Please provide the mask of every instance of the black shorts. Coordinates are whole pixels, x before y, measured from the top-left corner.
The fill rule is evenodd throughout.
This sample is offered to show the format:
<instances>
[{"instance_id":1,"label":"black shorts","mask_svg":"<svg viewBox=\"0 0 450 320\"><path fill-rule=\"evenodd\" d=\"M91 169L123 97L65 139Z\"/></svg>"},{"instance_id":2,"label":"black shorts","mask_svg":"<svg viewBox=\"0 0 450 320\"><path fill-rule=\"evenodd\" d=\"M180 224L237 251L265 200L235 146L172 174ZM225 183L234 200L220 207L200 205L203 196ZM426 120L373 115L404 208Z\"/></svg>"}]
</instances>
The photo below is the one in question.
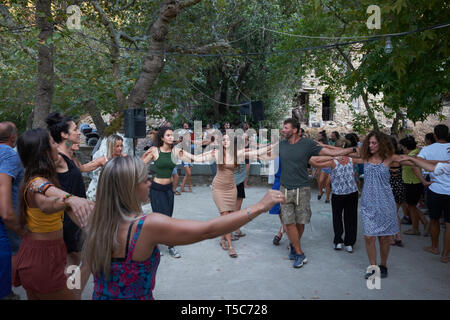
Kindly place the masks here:
<instances>
[{"instance_id":1,"label":"black shorts","mask_svg":"<svg viewBox=\"0 0 450 320\"><path fill-rule=\"evenodd\" d=\"M430 219L436 220L440 219L443 213L445 223L450 223L450 195L440 194L434 192L428 189L427 194L427 204L429 209L429 213Z\"/></svg>"},{"instance_id":2,"label":"black shorts","mask_svg":"<svg viewBox=\"0 0 450 320\"><path fill-rule=\"evenodd\" d=\"M246 157L245 162L246 166L248 164L250 164L248 157L247 159Z\"/></svg>"},{"instance_id":3,"label":"black shorts","mask_svg":"<svg viewBox=\"0 0 450 320\"><path fill-rule=\"evenodd\" d=\"M404 183L405 188L406 204L415 206L417 205L424 190L422 183L412 184L408 184Z\"/></svg>"},{"instance_id":4,"label":"black shorts","mask_svg":"<svg viewBox=\"0 0 450 320\"><path fill-rule=\"evenodd\" d=\"M237 185L236 184L237 190L237 198L239 198L244 199L245 197L245 193L244 182L241 183Z\"/></svg>"}]
</instances>

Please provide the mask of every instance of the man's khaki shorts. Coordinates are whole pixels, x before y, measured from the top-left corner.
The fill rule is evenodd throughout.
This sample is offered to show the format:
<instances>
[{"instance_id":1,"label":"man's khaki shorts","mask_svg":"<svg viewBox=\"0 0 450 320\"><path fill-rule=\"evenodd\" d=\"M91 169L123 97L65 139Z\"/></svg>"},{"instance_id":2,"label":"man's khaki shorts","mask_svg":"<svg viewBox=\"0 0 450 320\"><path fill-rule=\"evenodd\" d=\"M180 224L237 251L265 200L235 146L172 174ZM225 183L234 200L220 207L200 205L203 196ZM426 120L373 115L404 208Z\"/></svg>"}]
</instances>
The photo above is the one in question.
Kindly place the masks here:
<instances>
[{"instance_id":1,"label":"man's khaki shorts","mask_svg":"<svg viewBox=\"0 0 450 320\"><path fill-rule=\"evenodd\" d=\"M310 187L303 187L296 189L289 190L282 186L281 185L280 190L286 197L286 203L281 205L281 216L283 224L309 224L311 216L310 201Z\"/></svg>"}]
</instances>

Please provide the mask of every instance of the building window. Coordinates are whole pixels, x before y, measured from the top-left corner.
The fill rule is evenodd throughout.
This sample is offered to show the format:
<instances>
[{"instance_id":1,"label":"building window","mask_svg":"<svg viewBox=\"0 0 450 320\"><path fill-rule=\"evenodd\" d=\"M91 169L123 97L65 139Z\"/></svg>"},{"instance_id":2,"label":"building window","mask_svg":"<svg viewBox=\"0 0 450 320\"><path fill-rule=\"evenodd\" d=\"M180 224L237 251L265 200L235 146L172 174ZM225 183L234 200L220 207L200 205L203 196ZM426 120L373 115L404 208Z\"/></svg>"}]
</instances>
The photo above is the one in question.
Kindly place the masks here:
<instances>
[{"instance_id":1,"label":"building window","mask_svg":"<svg viewBox=\"0 0 450 320\"><path fill-rule=\"evenodd\" d=\"M322 120L325 121L332 121L333 119L333 112L332 107L331 98L329 95L323 94L322 97Z\"/></svg>"},{"instance_id":2,"label":"building window","mask_svg":"<svg viewBox=\"0 0 450 320\"><path fill-rule=\"evenodd\" d=\"M300 95L300 106L303 114L304 122L308 123L309 121L309 112L308 108L309 104L309 94L305 92L301 92Z\"/></svg>"}]
</instances>

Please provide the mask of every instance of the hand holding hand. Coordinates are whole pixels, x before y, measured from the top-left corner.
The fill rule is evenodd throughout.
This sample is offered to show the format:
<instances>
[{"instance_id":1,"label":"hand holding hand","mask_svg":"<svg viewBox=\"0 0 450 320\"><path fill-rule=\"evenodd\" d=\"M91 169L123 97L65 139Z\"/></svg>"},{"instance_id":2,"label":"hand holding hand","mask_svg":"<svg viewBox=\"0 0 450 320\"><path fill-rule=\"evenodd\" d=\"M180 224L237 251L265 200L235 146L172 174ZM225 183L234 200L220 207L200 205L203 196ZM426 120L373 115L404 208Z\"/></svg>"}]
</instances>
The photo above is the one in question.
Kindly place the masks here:
<instances>
[{"instance_id":1,"label":"hand holding hand","mask_svg":"<svg viewBox=\"0 0 450 320\"><path fill-rule=\"evenodd\" d=\"M95 203L86 199L75 196L72 196L66 200L66 202L71 209L73 215L77 220L80 227L81 228L83 228L87 226L88 219L93 210Z\"/></svg>"}]
</instances>

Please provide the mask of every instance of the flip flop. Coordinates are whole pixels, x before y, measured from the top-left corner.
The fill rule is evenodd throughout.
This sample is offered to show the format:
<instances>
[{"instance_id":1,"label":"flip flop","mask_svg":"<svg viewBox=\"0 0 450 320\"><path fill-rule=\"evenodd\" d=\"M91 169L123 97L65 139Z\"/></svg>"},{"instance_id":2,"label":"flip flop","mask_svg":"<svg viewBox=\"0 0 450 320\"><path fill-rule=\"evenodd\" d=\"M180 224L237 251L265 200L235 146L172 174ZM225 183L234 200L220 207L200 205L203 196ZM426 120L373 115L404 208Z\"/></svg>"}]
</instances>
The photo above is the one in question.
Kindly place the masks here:
<instances>
[{"instance_id":1,"label":"flip flop","mask_svg":"<svg viewBox=\"0 0 450 320\"><path fill-rule=\"evenodd\" d=\"M181 195L181 193L180 192L176 190L175 192L174 190L174 194L177 195Z\"/></svg>"},{"instance_id":2,"label":"flip flop","mask_svg":"<svg viewBox=\"0 0 450 320\"><path fill-rule=\"evenodd\" d=\"M229 256L232 258L237 258L237 256L238 256L233 247L229 248Z\"/></svg>"},{"instance_id":3,"label":"flip flop","mask_svg":"<svg viewBox=\"0 0 450 320\"><path fill-rule=\"evenodd\" d=\"M450 262L450 257L446 256L448 257L441 257L441 262L446 263Z\"/></svg>"}]
</instances>

